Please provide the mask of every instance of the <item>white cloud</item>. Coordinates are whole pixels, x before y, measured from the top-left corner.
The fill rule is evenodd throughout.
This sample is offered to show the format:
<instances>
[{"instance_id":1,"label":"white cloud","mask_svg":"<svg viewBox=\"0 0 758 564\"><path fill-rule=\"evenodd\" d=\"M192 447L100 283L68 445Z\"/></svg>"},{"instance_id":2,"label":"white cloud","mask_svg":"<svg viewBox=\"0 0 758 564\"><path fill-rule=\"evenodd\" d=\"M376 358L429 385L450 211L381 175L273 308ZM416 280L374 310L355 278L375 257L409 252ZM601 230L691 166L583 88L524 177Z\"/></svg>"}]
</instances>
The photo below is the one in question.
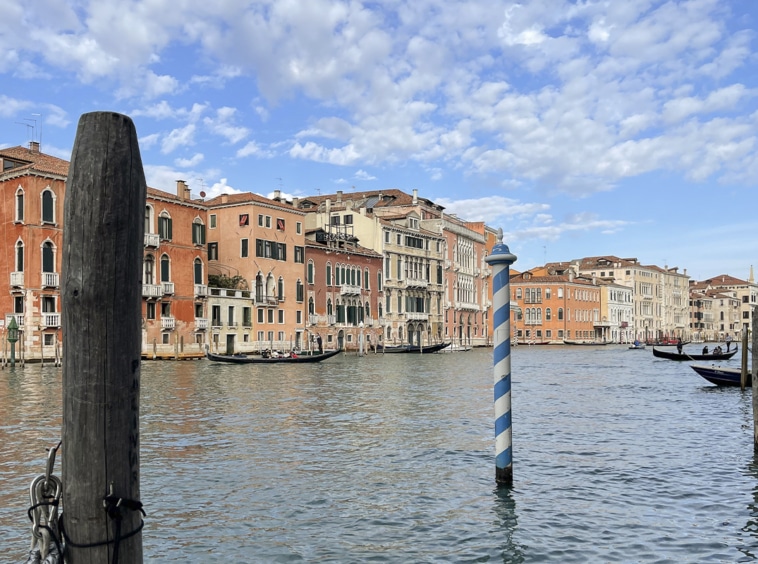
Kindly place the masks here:
<instances>
[{"instance_id":1,"label":"white cloud","mask_svg":"<svg viewBox=\"0 0 758 564\"><path fill-rule=\"evenodd\" d=\"M376 177L363 170L359 170L355 173L354 177L356 180L367 181L376 180Z\"/></svg>"},{"instance_id":2,"label":"white cloud","mask_svg":"<svg viewBox=\"0 0 758 564\"><path fill-rule=\"evenodd\" d=\"M201 153L196 153L190 158L179 158L175 159L174 163L176 167L183 168L192 168L196 166L201 163L204 159L204 155Z\"/></svg>"},{"instance_id":3,"label":"white cloud","mask_svg":"<svg viewBox=\"0 0 758 564\"><path fill-rule=\"evenodd\" d=\"M169 154L178 148L184 146L189 146L194 144L194 138L196 127L194 124L190 123L184 127L175 129L165 136L161 145L161 152L165 154Z\"/></svg>"}]
</instances>

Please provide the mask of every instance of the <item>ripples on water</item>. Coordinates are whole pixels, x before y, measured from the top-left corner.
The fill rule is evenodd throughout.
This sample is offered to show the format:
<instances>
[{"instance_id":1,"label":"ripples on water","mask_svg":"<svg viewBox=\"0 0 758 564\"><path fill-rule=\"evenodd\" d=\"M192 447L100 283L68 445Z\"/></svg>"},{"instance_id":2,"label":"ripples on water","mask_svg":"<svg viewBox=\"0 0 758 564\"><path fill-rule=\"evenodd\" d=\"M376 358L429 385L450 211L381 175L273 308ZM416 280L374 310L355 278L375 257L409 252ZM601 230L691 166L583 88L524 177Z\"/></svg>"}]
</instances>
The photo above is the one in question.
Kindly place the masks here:
<instances>
[{"instance_id":1,"label":"ripples on water","mask_svg":"<svg viewBox=\"0 0 758 564\"><path fill-rule=\"evenodd\" d=\"M143 362L141 410L141 490L148 515L143 535L145 562L750 562L758 550L758 475L752 449L752 410L750 393L712 387L685 364L653 358L650 351L631 351L623 347L521 347L513 349L514 488L495 488L492 351L416 356L340 356L317 365L257 367L196 362ZM23 562L29 539L27 488L32 478L44 470L45 449L60 437L60 369L30 365L0 372L0 544L9 562Z\"/></svg>"}]
</instances>

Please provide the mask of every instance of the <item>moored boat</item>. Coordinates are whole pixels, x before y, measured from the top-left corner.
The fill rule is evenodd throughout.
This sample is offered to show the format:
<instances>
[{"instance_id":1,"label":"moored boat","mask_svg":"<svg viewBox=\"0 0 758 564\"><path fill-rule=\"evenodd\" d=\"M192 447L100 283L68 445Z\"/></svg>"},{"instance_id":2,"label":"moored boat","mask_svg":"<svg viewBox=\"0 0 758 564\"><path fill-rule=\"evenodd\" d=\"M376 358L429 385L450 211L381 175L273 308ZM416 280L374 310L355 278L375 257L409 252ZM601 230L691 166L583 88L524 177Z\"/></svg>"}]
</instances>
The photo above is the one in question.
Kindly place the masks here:
<instances>
[{"instance_id":1,"label":"moored boat","mask_svg":"<svg viewBox=\"0 0 758 564\"><path fill-rule=\"evenodd\" d=\"M599 341L579 341L565 340L564 338L563 343L566 345L574 345L597 346L602 346L610 344L609 342Z\"/></svg>"},{"instance_id":2,"label":"moored boat","mask_svg":"<svg viewBox=\"0 0 758 564\"><path fill-rule=\"evenodd\" d=\"M727 360L733 357L737 352L737 348L729 352L724 352L715 354L711 353L703 354L689 353L683 352L683 353L664 351L653 347L653 355L656 357L679 361L710 360Z\"/></svg>"},{"instance_id":3,"label":"moored boat","mask_svg":"<svg viewBox=\"0 0 758 564\"><path fill-rule=\"evenodd\" d=\"M304 353L292 356L250 356L242 354L234 354L230 355L224 354L215 354L207 351L206 356L210 361L241 364L263 364L298 363L314 363L322 361L337 355L342 351L335 350L325 352L321 354L312 354Z\"/></svg>"},{"instance_id":4,"label":"moored boat","mask_svg":"<svg viewBox=\"0 0 758 564\"><path fill-rule=\"evenodd\" d=\"M741 368L725 367L717 366L691 365L691 368L697 373L708 381L719 386L741 386ZM748 370L746 385L751 387L752 383L751 374Z\"/></svg>"},{"instance_id":5,"label":"moored boat","mask_svg":"<svg viewBox=\"0 0 758 564\"><path fill-rule=\"evenodd\" d=\"M382 352L390 354L399 353L422 353L420 354L434 353L440 351L452 343L443 342L445 343L441 343L425 346L411 345L389 346L382 347Z\"/></svg>"}]
</instances>

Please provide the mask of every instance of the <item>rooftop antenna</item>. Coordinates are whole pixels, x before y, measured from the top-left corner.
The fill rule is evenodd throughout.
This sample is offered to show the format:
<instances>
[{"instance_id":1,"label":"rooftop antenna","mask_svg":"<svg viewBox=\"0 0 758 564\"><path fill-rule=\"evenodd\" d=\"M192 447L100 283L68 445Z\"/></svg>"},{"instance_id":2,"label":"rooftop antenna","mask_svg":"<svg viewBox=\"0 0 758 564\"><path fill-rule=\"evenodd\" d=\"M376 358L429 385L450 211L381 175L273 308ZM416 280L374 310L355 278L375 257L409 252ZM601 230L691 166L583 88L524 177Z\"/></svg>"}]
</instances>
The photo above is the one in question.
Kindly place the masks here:
<instances>
[{"instance_id":1,"label":"rooftop antenna","mask_svg":"<svg viewBox=\"0 0 758 564\"><path fill-rule=\"evenodd\" d=\"M23 118L22 122L14 122L17 124L26 126L27 130L27 134L30 138L29 141L34 141L36 136L36 120L29 118ZM31 122L33 123L26 123Z\"/></svg>"},{"instance_id":2,"label":"rooftop antenna","mask_svg":"<svg viewBox=\"0 0 758 564\"><path fill-rule=\"evenodd\" d=\"M42 140L42 123L41 114L37 113L34 113L30 115L40 118L40 124L38 132L38 137L37 141L41 146ZM36 125L36 119L35 121L35 127Z\"/></svg>"},{"instance_id":3,"label":"rooftop antenna","mask_svg":"<svg viewBox=\"0 0 758 564\"><path fill-rule=\"evenodd\" d=\"M543 261L545 265L546 263L546 245L543 245Z\"/></svg>"},{"instance_id":4,"label":"rooftop antenna","mask_svg":"<svg viewBox=\"0 0 758 564\"><path fill-rule=\"evenodd\" d=\"M276 177L275 179L279 181L279 184L278 189L282 191L283 181L281 177Z\"/></svg>"}]
</instances>

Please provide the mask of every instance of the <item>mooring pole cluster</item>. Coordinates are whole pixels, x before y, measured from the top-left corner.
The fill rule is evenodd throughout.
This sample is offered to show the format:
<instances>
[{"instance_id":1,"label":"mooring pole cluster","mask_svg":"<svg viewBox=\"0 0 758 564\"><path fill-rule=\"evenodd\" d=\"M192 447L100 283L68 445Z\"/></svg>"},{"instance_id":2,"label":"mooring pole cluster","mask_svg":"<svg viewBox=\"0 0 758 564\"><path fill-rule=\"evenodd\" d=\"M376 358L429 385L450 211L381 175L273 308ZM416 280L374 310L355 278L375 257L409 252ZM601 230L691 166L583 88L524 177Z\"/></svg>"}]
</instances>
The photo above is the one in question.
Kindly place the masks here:
<instances>
[{"instance_id":1,"label":"mooring pole cluster","mask_svg":"<svg viewBox=\"0 0 758 564\"><path fill-rule=\"evenodd\" d=\"M503 232L500 228L496 245L485 259L488 264L492 265L494 325L494 379L496 482L503 485L512 484L513 477L512 460L511 382L510 341L510 299L509 268L517 259L503 242Z\"/></svg>"}]
</instances>

